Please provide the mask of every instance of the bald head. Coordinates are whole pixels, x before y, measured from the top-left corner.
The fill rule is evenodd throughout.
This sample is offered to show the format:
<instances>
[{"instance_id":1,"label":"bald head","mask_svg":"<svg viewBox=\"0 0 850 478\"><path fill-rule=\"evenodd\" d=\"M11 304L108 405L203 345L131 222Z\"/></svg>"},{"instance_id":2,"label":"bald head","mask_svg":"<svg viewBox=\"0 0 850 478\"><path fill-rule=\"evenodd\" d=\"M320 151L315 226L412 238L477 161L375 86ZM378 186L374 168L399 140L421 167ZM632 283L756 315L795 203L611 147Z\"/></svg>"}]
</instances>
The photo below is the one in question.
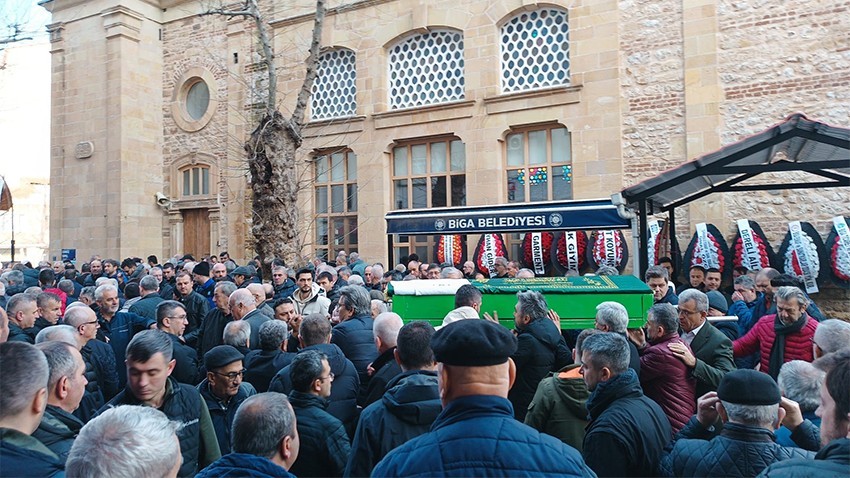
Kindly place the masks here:
<instances>
[{"instance_id":1,"label":"bald head","mask_svg":"<svg viewBox=\"0 0 850 478\"><path fill-rule=\"evenodd\" d=\"M260 307L264 303L265 299L265 290L263 284L255 283L250 283L246 288L251 294L254 300L257 307Z\"/></svg>"},{"instance_id":2,"label":"bald head","mask_svg":"<svg viewBox=\"0 0 850 478\"><path fill-rule=\"evenodd\" d=\"M229 298L229 306L231 314L235 320L240 320L247 314L256 309L256 303L254 298L250 291L246 289L238 289L232 293Z\"/></svg>"},{"instance_id":3,"label":"bald head","mask_svg":"<svg viewBox=\"0 0 850 478\"><path fill-rule=\"evenodd\" d=\"M390 349L396 347L398 335L400 330L404 324L401 318L398 314L390 312L383 312L374 319L373 328L373 332L375 339L376 345L380 353Z\"/></svg>"}]
</instances>

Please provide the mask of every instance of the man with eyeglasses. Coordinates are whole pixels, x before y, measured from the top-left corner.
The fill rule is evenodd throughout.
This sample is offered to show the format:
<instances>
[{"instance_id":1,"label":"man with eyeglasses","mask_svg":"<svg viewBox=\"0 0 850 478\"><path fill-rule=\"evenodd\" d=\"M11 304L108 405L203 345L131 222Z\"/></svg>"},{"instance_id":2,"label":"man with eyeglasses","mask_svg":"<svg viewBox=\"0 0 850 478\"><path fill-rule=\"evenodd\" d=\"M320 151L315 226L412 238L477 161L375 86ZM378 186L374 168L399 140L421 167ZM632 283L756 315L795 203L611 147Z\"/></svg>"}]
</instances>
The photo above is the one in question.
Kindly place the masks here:
<instances>
[{"instance_id":1,"label":"man with eyeglasses","mask_svg":"<svg viewBox=\"0 0 850 478\"><path fill-rule=\"evenodd\" d=\"M231 429L237 410L244 401L257 393L252 385L242 381L244 372L243 363L244 356L235 348L229 345L218 345L207 352L204 357L204 364L206 371L206 378L198 385L198 389L206 402L222 454L231 453Z\"/></svg>"},{"instance_id":2,"label":"man with eyeglasses","mask_svg":"<svg viewBox=\"0 0 850 478\"><path fill-rule=\"evenodd\" d=\"M687 289L679 294L678 315L682 342L670 342L667 347L673 352L674 356L680 360L689 368L691 373L696 380L696 396L700 397L706 393L716 390L721 380L726 373L736 369L733 361L732 346L732 341L710 323L707 319L709 304L706 294L696 289Z\"/></svg>"},{"instance_id":3,"label":"man with eyeglasses","mask_svg":"<svg viewBox=\"0 0 850 478\"><path fill-rule=\"evenodd\" d=\"M188 322L186 310L182 303L172 300L161 302L156 308L157 329L167 333L171 339L173 346L173 354L176 364L172 377L179 382L195 386L198 381L198 362L196 350L185 343L183 337Z\"/></svg>"},{"instance_id":4,"label":"man with eyeglasses","mask_svg":"<svg viewBox=\"0 0 850 478\"><path fill-rule=\"evenodd\" d=\"M334 377L327 356L317 351L310 350L299 353L293 360L289 369L293 389L289 394L289 400L295 412L297 429L300 440L299 458L289 471L299 477L319 477L342 476L350 453L350 442L343 423L326 411Z\"/></svg>"},{"instance_id":5,"label":"man with eyeglasses","mask_svg":"<svg viewBox=\"0 0 850 478\"><path fill-rule=\"evenodd\" d=\"M82 305L68 307L63 320L65 324L74 327L78 334L77 341L86 368L85 375L88 383L79 407L72 413L85 423L92 418L101 407L119 391L117 374L114 353L110 345L96 339L97 332L100 327L95 313L90 307Z\"/></svg>"}]
</instances>

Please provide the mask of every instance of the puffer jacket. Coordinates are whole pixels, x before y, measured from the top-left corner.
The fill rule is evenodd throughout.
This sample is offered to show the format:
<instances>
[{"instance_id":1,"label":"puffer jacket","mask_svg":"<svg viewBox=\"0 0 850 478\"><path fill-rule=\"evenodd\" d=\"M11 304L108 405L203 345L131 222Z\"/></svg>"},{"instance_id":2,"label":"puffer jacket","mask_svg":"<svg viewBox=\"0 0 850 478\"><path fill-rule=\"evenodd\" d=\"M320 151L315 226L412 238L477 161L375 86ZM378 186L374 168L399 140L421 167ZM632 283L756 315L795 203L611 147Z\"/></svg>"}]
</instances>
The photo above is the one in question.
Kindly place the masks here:
<instances>
[{"instance_id":1,"label":"puffer jacket","mask_svg":"<svg viewBox=\"0 0 850 478\"><path fill-rule=\"evenodd\" d=\"M372 362L371 366L374 371L369 380L368 386L365 391L359 398L358 405L364 408L381 399L387 389L388 384L397 376L402 373L402 369L394 357L395 347L393 347L380 354L376 360ZM363 391L363 386L360 390Z\"/></svg>"},{"instance_id":2,"label":"puffer jacket","mask_svg":"<svg viewBox=\"0 0 850 478\"><path fill-rule=\"evenodd\" d=\"M375 465L392 450L411 439L427 432L442 409L436 372L417 370L402 373L389 382L386 392L381 399L363 410L352 444L350 457L346 467L344 476L362 477L369 476Z\"/></svg>"},{"instance_id":3,"label":"puffer jacket","mask_svg":"<svg viewBox=\"0 0 850 478\"><path fill-rule=\"evenodd\" d=\"M246 371L244 375L244 381L252 384L259 394L268 391L270 383L273 378L281 369L290 364L296 354L277 350L253 350L246 355L243 361L244 367Z\"/></svg>"},{"instance_id":4,"label":"puffer jacket","mask_svg":"<svg viewBox=\"0 0 850 478\"><path fill-rule=\"evenodd\" d=\"M644 395L639 383L637 374L631 368L627 370L607 381L598 383L587 402L589 422L583 444L583 455L587 464L601 477L606 476L624 477L629 476L655 476L656 465L671 437L671 427L669 421L660 406Z\"/></svg>"},{"instance_id":5,"label":"puffer jacket","mask_svg":"<svg viewBox=\"0 0 850 478\"><path fill-rule=\"evenodd\" d=\"M515 420L510 402L502 397L488 395L475 395L457 398L447 405L432 425L431 431L409 441L390 452L373 470L372 477L494 476L535 476L590 477L595 475L585 464L577 451L553 437L543 434Z\"/></svg>"},{"instance_id":6,"label":"puffer jacket","mask_svg":"<svg viewBox=\"0 0 850 478\"><path fill-rule=\"evenodd\" d=\"M361 314L350 318L334 327L332 333L331 343L337 345L343 353L354 365L360 379L361 387L366 388L370 377L367 372L367 368L379 355L374 341L373 326L374 321L370 315Z\"/></svg>"},{"instance_id":7,"label":"puffer jacket","mask_svg":"<svg viewBox=\"0 0 850 478\"><path fill-rule=\"evenodd\" d=\"M528 407L528 412L525 418L525 423L541 432L557 438L581 452L587 421L587 413L586 402L590 394L582 377L579 372L580 365L571 365L541 380L534 397Z\"/></svg>"},{"instance_id":8,"label":"puffer jacket","mask_svg":"<svg viewBox=\"0 0 850 478\"><path fill-rule=\"evenodd\" d=\"M15 476L64 477L64 463L49 449L38 440L17 430L8 428L0 428L0 474L11 477Z\"/></svg>"},{"instance_id":9,"label":"puffer jacket","mask_svg":"<svg viewBox=\"0 0 850 478\"><path fill-rule=\"evenodd\" d=\"M296 477L267 458L249 454L239 453L230 453L216 461L196 475L196 478L223 478L227 477L242 478L294 478Z\"/></svg>"},{"instance_id":10,"label":"puffer jacket","mask_svg":"<svg viewBox=\"0 0 850 478\"><path fill-rule=\"evenodd\" d=\"M850 471L850 438L845 437L831 441L815 455L814 460L806 459L797 459L785 460L770 466L760 473L758 478L779 478L812 477L826 478L831 477L846 477Z\"/></svg>"},{"instance_id":11,"label":"puffer jacket","mask_svg":"<svg viewBox=\"0 0 850 478\"><path fill-rule=\"evenodd\" d=\"M671 432L675 434L684 427L696 410L696 400L695 393L696 381L689 369L667 346L671 343L683 343L679 338L678 333L674 331L650 342L651 345L642 351L641 362L640 382L645 395L657 403L662 409L669 420L672 427Z\"/></svg>"},{"instance_id":12,"label":"puffer jacket","mask_svg":"<svg viewBox=\"0 0 850 478\"><path fill-rule=\"evenodd\" d=\"M773 314L762 317L745 336L733 342L733 350L736 357L749 355L760 351L760 371L768 373L771 349L775 340L775 333L774 324L777 316ZM798 320L807 319L806 325L799 332L787 335L785 341L785 351L783 363L793 360L801 360L810 362L814 360L811 340L818 325L817 321L806 315Z\"/></svg>"},{"instance_id":13,"label":"puffer jacket","mask_svg":"<svg viewBox=\"0 0 850 478\"><path fill-rule=\"evenodd\" d=\"M694 416L677 436L671 450L667 451L661 461L659 467L659 473L664 476L684 477L689 476L699 477L704 476L751 477L756 475L773 463L793 458L812 458L815 454L798 448L783 447L775 443L773 433L767 429L747 426L734 423L726 423L722 425L722 430L717 437L715 429L721 426L706 429Z\"/></svg>"},{"instance_id":14,"label":"puffer jacket","mask_svg":"<svg viewBox=\"0 0 850 478\"><path fill-rule=\"evenodd\" d=\"M558 370L572 363L571 355L564 339L552 321L547 318L541 318L531 322L518 331L516 352L511 356L516 366L516 379L508 395L508 399L512 404L517 419L523 421L528 410L528 406L536 391L540 381L550 373Z\"/></svg>"},{"instance_id":15,"label":"puffer jacket","mask_svg":"<svg viewBox=\"0 0 850 478\"><path fill-rule=\"evenodd\" d=\"M328 404L328 400L318 396L293 390L289 395L289 400L295 412L296 422L300 443L299 457L291 467L292 473L300 477L323 477L342 476L350 453L350 441L341 422L325 411Z\"/></svg>"},{"instance_id":16,"label":"puffer jacket","mask_svg":"<svg viewBox=\"0 0 850 478\"><path fill-rule=\"evenodd\" d=\"M222 456L231 452L231 431L233 420L238 409L244 401L257 393L253 386L249 383L245 382L241 383L235 396L231 397L227 403L220 401L212 392L210 388L208 379L204 379L197 387L207 405Z\"/></svg>"},{"instance_id":17,"label":"puffer jacket","mask_svg":"<svg viewBox=\"0 0 850 478\"><path fill-rule=\"evenodd\" d=\"M63 462L67 461L68 455L75 439L84 424L77 417L58 407L48 404L38 428L33 432L32 437L37 439L51 450Z\"/></svg>"},{"instance_id":18,"label":"puffer jacket","mask_svg":"<svg viewBox=\"0 0 850 478\"><path fill-rule=\"evenodd\" d=\"M329 399L330 403L326 411L341 421L349 432L349 434L353 434L358 418L356 401L360 384L358 376L351 361L347 359L337 345L329 344L318 344L302 349L299 353L308 350L314 350L327 355L331 370L334 374L334 378ZM287 394L292 390L289 364L276 374L269 385L269 391Z\"/></svg>"}]
</instances>

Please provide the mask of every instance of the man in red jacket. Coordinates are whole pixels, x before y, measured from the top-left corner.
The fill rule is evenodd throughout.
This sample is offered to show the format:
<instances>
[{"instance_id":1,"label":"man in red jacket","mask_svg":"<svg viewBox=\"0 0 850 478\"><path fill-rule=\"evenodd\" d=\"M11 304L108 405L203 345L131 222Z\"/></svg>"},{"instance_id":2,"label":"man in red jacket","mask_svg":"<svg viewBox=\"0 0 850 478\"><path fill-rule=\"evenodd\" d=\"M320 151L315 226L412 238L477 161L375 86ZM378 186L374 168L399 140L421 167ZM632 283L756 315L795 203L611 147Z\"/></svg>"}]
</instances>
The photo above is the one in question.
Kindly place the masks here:
<instances>
[{"instance_id":1,"label":"man in red jacket","mask_svg":"<svg viewBox=\"0 0 850 478\"><path fill-rule=\"evenodd\" d=\"M810 362L814 359L811 342L818 324L815 320L811 319L806 312L809 300L799 288L791 286L784 286L775 290L776 308L777 313L762 317L748 333L733 343L734 357L746 356L757 351L761 352L760 370L776 378L782 365L790 360L802 360Z\"/></svg>"}]
</instances>

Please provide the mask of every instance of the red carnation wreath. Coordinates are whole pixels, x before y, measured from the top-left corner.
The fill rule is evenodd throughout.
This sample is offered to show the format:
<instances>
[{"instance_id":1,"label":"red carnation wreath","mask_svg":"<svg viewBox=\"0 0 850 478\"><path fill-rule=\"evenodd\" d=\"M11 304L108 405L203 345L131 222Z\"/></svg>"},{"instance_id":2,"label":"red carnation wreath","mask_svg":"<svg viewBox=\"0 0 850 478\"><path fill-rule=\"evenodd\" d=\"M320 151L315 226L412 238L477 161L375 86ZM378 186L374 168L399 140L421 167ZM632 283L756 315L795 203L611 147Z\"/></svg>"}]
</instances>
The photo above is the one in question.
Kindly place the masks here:
<instances>
[{"instance_id":1,"label":"red carnation wreath","mask_svg":"<svg viewBox=\"0 0 850 478\"><path fill-rule=\"evenodd\" d=\"M542 232L538 233L526 233L523 238L522 245L523 256L522 260L524 267L528 268L534 272L536 276L550 275L552 265L550 256L554 239L554 233L550 232Z\"/></svg>"},{"instance_id":2,"label":"red carnation wreath","mask_svg":"<svg viewBox=\"0 0 850 478\"><path fill-rule=\"evenodd\" d=\"M850 238L848 238L850 227L850 218L844 217L837 217L833 219L833 224L825 244L826 250L829 255L829 271L832 282L841 287L846 289L850 289ZM837 228L841 228L840 232Z\"/></svg>"},{"instance_id":3,"label":"red carnation wreath","mask_svg":"<svg viewBox=\"0 0 850 478\"><path fill-rule=\"evenodd\" d=\"M464 262L465 243L463 235L454 234L456 235L442 235L438 236L438 240L435 246L435 256L439 264L450 263L456 267L461 268ZM446 250L451 250L451 257L447 257Z\"/></svg>"},{"instance_id":4,"label":"red carnation wreath","mask_svg":"<svg viewBox=\"0 0 850 478\"><path fill-rule=\"evenodd\" d=\"M705 224L706 234L706 243L705 252L700 245L699 233L695 232L686 250L683 265L686 270L695 265L699 265L707 269L712 268L716 268L720 270L723 275L727 275L730 269L728 260L726 259L729 255L729 249L719 230L712 224Z\"/></svg>"},{"instance_id":5,"label":"red carnation wreath","mask_svg":"<svg viewBox=\"0 0 850 478\"><path fill-rule=\"evenodd\" d=\"M810 261L810 272L818 286L823 284L829 274L828 269L825 265L827 255L825 246L820 236L811 224L807 222L799 222L802 247L808 251L807 257ZM785 273L796 277L805 283L803 267L796 251L792 244L792 228L795 223L791 222L781 245L777 260L780 270ZM815 293L818 289L807 287L807 293Z\"/></svg>"},{"instance_id":6,"label":"red carnation wreath","mask_svg":"<svg viewBox=\"0 0 850 478\"><path fill-rule=\"evenodd\" d=\"M495 233L482 234L477 245L473 257L473 261L479 271L487 277L496 275L491 268L495 258L500 256L507 258L508 253L505 242L501 234Z\"/></svg>"},{"instance_id":7,"label":"red carnation wreath","mask_svg":"<svg viewBox=\"0 0 850 478\"><path fill-rule=\"evenodd\" d=\"M621 272L623 271L628 261L628 250L625 238L621 230L598 230L592 232L589 239L589 246L587 249L587 259L589 264L595 268L598 268L603 265L613 266Z\"/></svg>"},{"instance_id":8,"label":"red carnation wreath","mask_svg":"<svg viewBox=\"0 0 850 478\"><path fill-rule=\"evenodd\" d=\"M567 231L559 234L555 242L555 251L551 254L552 264L560 276L565 275L570 269L574 270L580 274L586 269L587 265L586 253L588 240L585 231Z\"/></svg>"},{"instance_id":9,"label":"red carnation wreath","mask_svg":"<svg viewBox=\"0 0 850 478\"><path fill-rule=\"evenodd\" d=\"M775 254L760 226L754 221L747 221L749 232L742 235L741 227L739 227L731 248L731 262L733 267L738 267L743 266L750 270L760 270L769 267L773 267L776 263ZM752 256L757 256L758 262L754 263ZM744 235L748 236L745 241Z\"/></svg>"}]
</instances>

